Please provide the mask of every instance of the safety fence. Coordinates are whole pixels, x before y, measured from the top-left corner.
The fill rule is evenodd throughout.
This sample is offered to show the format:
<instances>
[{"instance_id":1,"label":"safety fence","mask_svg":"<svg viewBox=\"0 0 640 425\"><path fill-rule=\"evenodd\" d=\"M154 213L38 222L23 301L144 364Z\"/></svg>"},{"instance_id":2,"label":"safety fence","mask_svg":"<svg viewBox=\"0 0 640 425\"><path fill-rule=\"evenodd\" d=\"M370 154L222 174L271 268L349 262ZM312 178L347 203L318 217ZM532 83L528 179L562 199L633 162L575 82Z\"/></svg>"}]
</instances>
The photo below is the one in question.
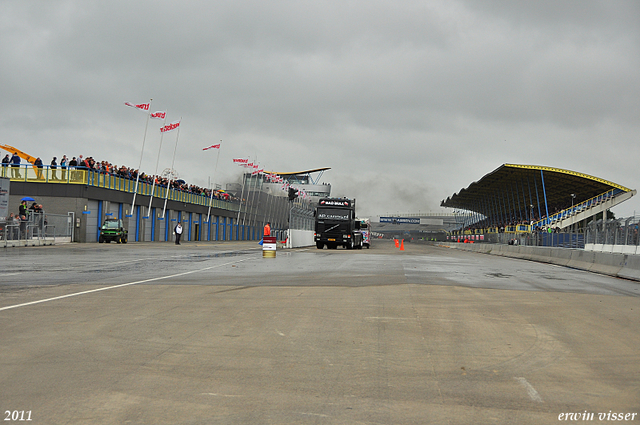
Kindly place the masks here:
<instances>
[{"instance_id":1,"label":"safety fence","mask_svg":"<svg viewBox=\"0 0 640 425\"><path fill-rule=\"evenodd\" d=\"M18 217L10 217L6 218L0 222L0 247L53 243L57 241L71 240L73 229L73 219L71 215L62 215L31 212L28 217L21 219Z\"/></svg>"},{"instance_id":2,"label":"safety fence","mask_svg":"<svg viewBox=\"0 0 640 425\"><path fill-rule=\"evenodd\" d=\"M458 234L447 235L447 240L452 242L473 243L483 242L488 243L496 243L512 245L539 246L573 248L583 248L589 250L640 254L640 239L639 234L640 216L633 216L618 219L598 220L593 220L584 227L571 226L560 231L555 230L551 231L536 230L527 232L520 228L529 226L509 226L497 232L484 232L479 229Z\"/></svg>"},{"instance_id":3,"label":"safety fence","mask_svg":"<svg viewBox=\"0 0 640 425\"><path fill-rule=\"evenodd\" d=\"M297 230L314 230L315 221L314 212L314 205L310 202L296 199L295 201L290 203L290 228Z\"/></svg>"},{"instance_id":4,"label":"safety fence","mask_svg":"<svg viewBox=\"0 0 640 425\"><path fill-rule=\"evenodd\" d=\"M585 249L599 251L618 252L635 254L640 252L640 240L638 236L640 220L640 216L633 216L624 218L594 221L588 224L585 230Z\"/></svg>"},{"instance_id":5,"label":"safety fence","mask_svg":"<svg viewBox=\"0 0 640 425\"><path fill-rule=\"evenodd\" d=\"M492 233L484 233L460 235L447 235L446 240L451 242L470 243L488 243L513 245L536 246L574 248L584 248L585 242L584 234L580 232L547 232L537 231L532 233L514 232Z\"/></svg>"}]
</instances>

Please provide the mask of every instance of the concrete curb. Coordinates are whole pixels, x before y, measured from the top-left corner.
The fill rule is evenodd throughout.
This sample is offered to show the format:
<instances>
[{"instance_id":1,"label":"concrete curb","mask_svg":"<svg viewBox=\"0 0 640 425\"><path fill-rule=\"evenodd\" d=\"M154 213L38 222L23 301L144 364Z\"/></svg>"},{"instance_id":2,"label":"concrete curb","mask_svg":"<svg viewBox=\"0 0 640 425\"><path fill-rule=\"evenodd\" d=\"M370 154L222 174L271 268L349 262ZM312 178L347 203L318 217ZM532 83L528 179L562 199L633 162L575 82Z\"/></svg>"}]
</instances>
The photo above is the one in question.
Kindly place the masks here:
<instances>
[{"instance_id":1,"label":"concrete curb","mask_svg":"<svg viewBox=\"0 0 640 425\"><path fill-rule=\"evenodd\" d=\"M640 255L607 252L589 251L567 248L520 246L516 246L500 244L474 244L452 243L441 243L437 246L481 253L553 264L626 279L640 281Z\"/></svg>"}]
</instances>

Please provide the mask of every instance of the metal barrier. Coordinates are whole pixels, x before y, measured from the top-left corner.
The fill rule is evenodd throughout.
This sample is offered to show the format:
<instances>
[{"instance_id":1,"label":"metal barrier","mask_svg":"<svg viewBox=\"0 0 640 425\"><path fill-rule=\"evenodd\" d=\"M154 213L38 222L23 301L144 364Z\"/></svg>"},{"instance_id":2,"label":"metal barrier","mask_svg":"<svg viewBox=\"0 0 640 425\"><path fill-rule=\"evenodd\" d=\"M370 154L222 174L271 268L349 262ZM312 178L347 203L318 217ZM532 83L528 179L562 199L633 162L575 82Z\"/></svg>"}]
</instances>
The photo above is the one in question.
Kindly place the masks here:
<instances>
[{"instance_id":1,"label":"metal barrier","mask_svg":"<svg viewBox=\"0 0 640 425\"><path fill-rule=\"evenodd\" d=\"M136 191L136 180L107 174L84 168L63 169L59 167L55 169L45 166L38 168L30 165L0 167L0 176L7 177L12 181L39 183L75 184L104 188L131 193L135 192L139 195L151 195L153 189L153 197L188 203L210 207L231 211L238 211L240 203L216 199L209 196L186 192L175 189L170 189L167 195L167 188L141 181L138 182L138 187Z\"/></svg>"},{"instance_id":2,"label":"metal barrier","mask_svg":"<svg viewBox=\"0 0 640 425\"><path fill-rule=\"evenodd\" d=\"M640 221L640 216L631 217L605 221L601 220L589 223L586 229L586 243L591 244L613 245L632 246L638 246L640 242L638 232Z\"/></svg>"},{"instance_id":3,"label":"metal barrier","mask_svg":"<svg viewBox=\"0 0 640 425\"><path fill-rule=\"evenodd\" d=\"M529 233L514 231L508 228L503 231L496 229L487 229L481 236L470 234L449 234L446 240L454 242L482 242L515 245L575 248L587 248L591 250L602 250L615 252L640 253L640 215L616 219L591 221L585 228L568 228L564 231L556 231L550 232L537 229Z\"/></svg>"},{"instance_id":4,"label":"metal barrier","mask_svg":"<svg viewBox=\"0 0 640 425\"><path fill-rule=\"evenodd\" d=\"M31 212L26 220L14 219L6 219L0 222L0 247L15 246L52 244L57 240L71 240L73 228L73 221L71 216Z\"/></svg>"}]
</instances>

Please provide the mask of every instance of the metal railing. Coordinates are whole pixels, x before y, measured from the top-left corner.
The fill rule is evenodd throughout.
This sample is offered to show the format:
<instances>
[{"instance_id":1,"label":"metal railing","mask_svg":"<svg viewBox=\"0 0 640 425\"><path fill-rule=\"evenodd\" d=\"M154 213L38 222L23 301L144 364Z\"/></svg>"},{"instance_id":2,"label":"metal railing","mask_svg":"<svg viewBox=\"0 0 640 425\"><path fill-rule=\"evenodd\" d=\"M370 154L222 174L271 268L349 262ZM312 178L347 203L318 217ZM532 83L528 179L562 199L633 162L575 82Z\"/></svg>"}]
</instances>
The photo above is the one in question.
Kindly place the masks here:
<instances>
[{"instance_id":1,"label":"metal railing","mask_svg":"<svg viewBox=\"0 0 640 425\"><path fill-rule=\"evenodd\" d=\"M31 213L25 219L7 217L0 222L0 246L6 247L10 245L24 245L30 243L37 243L41 244L47 241L53 243L56 239L65 238L71 240L73 228L71 216L29 212Z\"/></svg>"},{"instance_id":2,"label":"metal railing","mask_svg":"<svg viewBox=\"0 0 640 425\"><path fill-rule=\"evenodd\" d=\"M587 225L585 232L587 244L606 245L636 246L640 245L639 232L640 217L635 216L604 221L602 220L593 221Z\"/></svg>"},{"instance_id":3,"label":"metal railing","mask_svg":"<svg viewBox=\"0 0 640 425\"><path fill-rule=\"evenodd\" d=\"M12 181L36 183L76 184L109 189L131 193L150 196L153 190L153 197L174 201L212 207L230 211L238 211L240 203L213 198L209 196L192 193L170 188L168 195L166 188L143 181L138 181L138 187L136 192L136 180L82 168L64 169L59 168L53 169L48 165L41 168L23 164L18 167L6 166L0 166L0 177L8 177Z\"/></svg>"}]
</instances>

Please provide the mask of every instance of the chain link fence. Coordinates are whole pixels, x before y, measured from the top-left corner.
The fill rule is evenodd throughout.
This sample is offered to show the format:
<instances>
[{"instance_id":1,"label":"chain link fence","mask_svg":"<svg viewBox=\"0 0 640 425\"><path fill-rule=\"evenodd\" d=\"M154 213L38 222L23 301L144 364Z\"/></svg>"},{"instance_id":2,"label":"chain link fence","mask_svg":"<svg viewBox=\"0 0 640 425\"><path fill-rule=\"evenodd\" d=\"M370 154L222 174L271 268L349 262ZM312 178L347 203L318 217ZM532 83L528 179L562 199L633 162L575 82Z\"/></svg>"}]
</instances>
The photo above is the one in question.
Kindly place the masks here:
<instances>
[{"instance_id":1,"label":"chain link fence","mask_svg":"<svg viewBox=\"0 0 640 425\"><path fill-rule=\"evenodd\" d=\"M603 221L601 220L589 223L585 231L586 244L594 244L634 246L638 246L639 242L638 233L638 229L640 221L640 217L635 216L631 217Z\"/></svg>"},{"instance_id":2,"label":"chain link fence","mask_svg":"<svg viewBox=\"0 0 640 425\"><path fill-rule=\"evenodd\" d=\"M295 201L291 202L290 217L290 228L296 230L306 230L313 231L315 223L314 212L314 206L315 204L310 201L296 199Z\"/></svg>"},{"instance_id":3,"label":"chain link fence","mask_svg":"<svg viewBox=\"0 0 640 425\"><path fill-rule=\"evenodd\" d=\"M448 236L448 240L459 242L475 242L496 243L514 245L558 247L583 249L594 245L638 247L640 243L639 231L640 221L640 216L633 216L624 218L601 220L603 219L594 220L585 225L581 223L562 229L549 229L543 230L538 228L532 232L518 231L518 226L513 226L513 230L503 228L492 232L476 232Z\"/></svg>"}]
</instances>

